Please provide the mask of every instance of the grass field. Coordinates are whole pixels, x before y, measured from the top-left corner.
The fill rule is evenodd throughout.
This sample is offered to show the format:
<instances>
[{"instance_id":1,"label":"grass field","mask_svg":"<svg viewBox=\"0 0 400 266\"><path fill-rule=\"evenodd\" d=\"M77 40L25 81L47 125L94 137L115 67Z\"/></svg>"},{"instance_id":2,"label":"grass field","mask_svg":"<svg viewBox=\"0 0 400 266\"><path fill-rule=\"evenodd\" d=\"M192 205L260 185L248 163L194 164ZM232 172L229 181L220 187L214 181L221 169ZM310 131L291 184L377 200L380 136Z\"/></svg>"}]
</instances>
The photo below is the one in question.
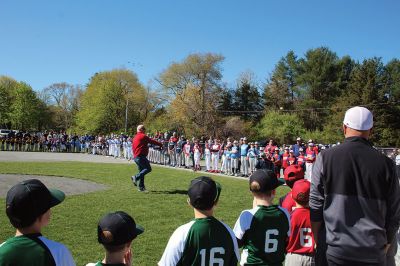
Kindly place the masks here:
<instances>
[{"instance_id":1,"label":"grass field","mask_svg":"<svg viewBox=\"0 0 400 266\"><path fill-rule=\"evenodd\" d=\"M84 265L89 262L95 262L103 257L102 247L97 243L97 223L100 217L109 211L122 210L132 215L137 223L145 227L145 233L133 241L133 265L156 265L161 256L171 234L178 226L187 222L193 218L193 212L186 202L187 197L186 193L190 180L201 175L197 173L153 166L153 172L146 176L146 186L150 193L140 193L133 186L129 177L136 172L136 166L124 164L107 164L67 162L63 163L42 163L0 162L0 173L6 174L26 174L63 176L88 180L107 185L109 190L67 197L63 203L52 209L53 213L51 223L42 233L49 238L64 243L71 251L77 265ZM222 184L222 192L215 216L232 227L242 210L252 207L252 198L248 188L248 183L246 179L241 180L226 177L214 176L213 178ZM14 234L14 230L11 226L5 214L5 201L3 197L0 201L0 225L0 243ZM287 187L279 187L277 198L287 192Z\"/></svg>"}]
</instances>

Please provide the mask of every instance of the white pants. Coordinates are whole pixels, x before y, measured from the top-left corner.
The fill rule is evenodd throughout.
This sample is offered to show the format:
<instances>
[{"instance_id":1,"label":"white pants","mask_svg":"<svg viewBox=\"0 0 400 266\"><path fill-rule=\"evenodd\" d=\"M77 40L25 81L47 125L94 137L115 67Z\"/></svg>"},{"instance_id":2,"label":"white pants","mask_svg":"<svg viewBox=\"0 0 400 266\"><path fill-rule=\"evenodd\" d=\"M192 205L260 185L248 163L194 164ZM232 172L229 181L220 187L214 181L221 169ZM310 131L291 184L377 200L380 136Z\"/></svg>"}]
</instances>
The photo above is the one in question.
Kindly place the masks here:
<instances>
[{"instance_id":1,"label":"white pants","mask_svg":"<svg viewBox=\"0 0 400 266\"><path fill-rule=\"evenodd\" d=\"M285 266L311 266L313 261L313 257L312 256L296 254L294 253L287 253L285 259Z\"/></svg>"},{"instance_id":2,"label":"white pants","mask_svg":"<svg viewBox=\"0 0 400 266\"><path fill-rule=\"evenodd\" d=\"M219 158L219 154L214 152L214 154L213 152L211 158L212 160L212 170L218 170Z\"/></svg>"},{"instance_id":3,"label":"white pants","mask_svg":"<svg viewBox=\"0 0 400 266\"><path fill-rule=\"evenodd\" d=\"M249 170L251 173L255 171L256 159L257 158L249 158Z\"/></svg>"},{"instance_id":4,"label":"white pants","mask_svg":"<svg viewBox=\"0 0 400 266\"><path fill-rule=\"evenodd\" d=\"M231 161L231 168L235 169L234 170L234 172L236 172L238 168L238 158L232 158Z\"/></svg>"},{"instance_id":5,"label":"white pants","mask_svg":"<svg viewBox=\"0 0 400 266\"><path fill-rule=\"evenodd\" d=\"M230 174L232 173L231 164L231 159L225 158L225 165L224 163L225 167L225 172L226 174Z\"/></svg>"},{"instance_id":6,"label":"white pants","mask_svg":"<svg viewBox=\"0 0 400 266\"><path fill-rule=\"evenodd\" d=\"M225 160L226 156L224 155L222 155L221 158L221 169L219 170L224 171L225 171Z\"/></svg>"},{"instance_id":7,"label":"white pants","mask_svg":"<svg viewBox=\"0 0 400 266\"><path fill-rule=\"evenodd\" d=\"M186 167L190 167L190 154L185 154L185 165Z\"/></svg>"},{"instance_id":8,"label":"white pants","mask_svg":"<svg viewBox=\"0 0 400 266\"><path fill-rule=\"evenodd\" d=\"M241 156L241 166L242 174L247 175L248 175L248 161L246 159L248 158L245 156Z\"/></svg>"},{"instance_id":9,"label":"white pants","mask_svg":"<svg viewBox=\"0 0 400 266\"><path fill-rule=\"evenodd\" d=\"M206 170L209 171L210 169L211 155L212 154L205 154L205 156Z\"/></svg>"},{"instance_id":10,"label":"white pants","mask_svg":"<svg viewBox=\"0 0 400 266\"><path fill-rule=\"evenodd\" d=\"M311 182L312 171L313 167L313 163L307 162L306 163L306 168L305 179Z\"/></svg>"},{"instance_id":11,"label":"white pants","mask_svg":"<svg viewBox=\"0 0 400 266\"><path fill-rule=\"evenodd\" d=\"M194 155L194 160L195 166L200 166L200 155L202 154L195 152Z\"/></svg>"}]
</instances>

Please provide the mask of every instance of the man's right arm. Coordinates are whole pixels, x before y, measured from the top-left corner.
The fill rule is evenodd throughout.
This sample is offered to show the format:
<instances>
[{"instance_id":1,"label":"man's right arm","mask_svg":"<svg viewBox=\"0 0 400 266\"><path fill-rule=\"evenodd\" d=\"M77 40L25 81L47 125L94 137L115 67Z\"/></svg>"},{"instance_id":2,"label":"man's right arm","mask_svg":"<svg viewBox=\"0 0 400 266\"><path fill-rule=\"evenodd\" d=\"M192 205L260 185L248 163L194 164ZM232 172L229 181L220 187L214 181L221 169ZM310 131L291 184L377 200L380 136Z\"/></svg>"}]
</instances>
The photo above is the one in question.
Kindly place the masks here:
<instances>
[{"instance_id":1,"label":"man's right arm","mask_svg":"<svg viewBox=\"0 0 400 266\"><path fill-rule=\"evenodd\" d=\"M322 181L323 171L323 156L321 153L317 158L317 159L313 167L310 194L310 199L309 203L310 207L310 215L312 230L314 238L316 244L318 240L318 235L323 219L324 194L324 189Z\"/></svg>"}]
</instances>

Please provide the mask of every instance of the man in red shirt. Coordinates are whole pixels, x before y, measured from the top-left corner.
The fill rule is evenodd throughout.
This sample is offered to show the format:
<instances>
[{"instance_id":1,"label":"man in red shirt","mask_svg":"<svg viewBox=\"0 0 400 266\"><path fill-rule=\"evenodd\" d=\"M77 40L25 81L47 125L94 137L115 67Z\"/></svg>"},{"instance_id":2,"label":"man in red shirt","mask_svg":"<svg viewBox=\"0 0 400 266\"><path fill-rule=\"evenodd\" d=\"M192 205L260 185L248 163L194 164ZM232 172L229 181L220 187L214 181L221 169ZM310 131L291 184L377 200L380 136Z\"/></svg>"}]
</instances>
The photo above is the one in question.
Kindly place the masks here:
<instances>
[{"instance_id":1,"label":"man in red shirt","mask_svg":"<svg viewBox=\"0 0 400 266\"><path fill-rule=\"evenodd\" d=\"M139 173L131 177L132 181L136 187L137 185L140 192L144 192L146 191L144 183L144 178L146 174L152 171L150 164L147 157L149 151L148 144L150 143L155 145L162 146L161 143L150 138L145 134L145 129L144 125L139 125L137 128L137 133L133 139L132 144L132 148L134 155L134 160L138 167Z\"/></svg>"}]
</instances>

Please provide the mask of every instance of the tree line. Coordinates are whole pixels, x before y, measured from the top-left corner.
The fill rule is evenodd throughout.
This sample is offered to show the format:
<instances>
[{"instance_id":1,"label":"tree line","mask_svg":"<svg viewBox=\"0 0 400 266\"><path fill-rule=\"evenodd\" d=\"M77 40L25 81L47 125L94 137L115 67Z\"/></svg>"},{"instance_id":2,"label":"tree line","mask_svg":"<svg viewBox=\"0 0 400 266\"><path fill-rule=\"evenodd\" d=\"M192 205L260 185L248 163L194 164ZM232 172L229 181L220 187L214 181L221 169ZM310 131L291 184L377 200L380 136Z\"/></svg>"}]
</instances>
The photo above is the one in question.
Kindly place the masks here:
<instances>
[{"instance_id":1,"label":"tree line","mask_svg":"<svg viewBox=\"0 0 400 266\"><path fill-rule=\"evenodd\" d=\"M53 84L36 92L26 83L16 81L10 77L0 76L0 127L34 131L48 129L73 131L77 133L106 134L112 132L123 132L132 133L137 124L144 122L151 131L176 131L185 135L231 137L248 136L253 139L273 138L282 143L292 143L297 136L314 139L318 142L332 143L343 139L341 128L344 113L350 106L363 105L373 111L375 123L372 139L377 146L400 146L400 59L394 59L385 64L377 57L365 59L361 62L353 60L350 56L338 57L336 53L325 47L308 50L301 58L291 50L277 62L274 69L265 82L259 82L252 72L245 72L238 77L235 85L231 87L222 81L223 73L221 66L224 60L222 55L213 53L191 54L180 62L172 62L155 80L152 87L144 86L133 71L126 69L117 69L95 73L85 85L73 85L63 82Z\"/></svg>"}]
</instances>

